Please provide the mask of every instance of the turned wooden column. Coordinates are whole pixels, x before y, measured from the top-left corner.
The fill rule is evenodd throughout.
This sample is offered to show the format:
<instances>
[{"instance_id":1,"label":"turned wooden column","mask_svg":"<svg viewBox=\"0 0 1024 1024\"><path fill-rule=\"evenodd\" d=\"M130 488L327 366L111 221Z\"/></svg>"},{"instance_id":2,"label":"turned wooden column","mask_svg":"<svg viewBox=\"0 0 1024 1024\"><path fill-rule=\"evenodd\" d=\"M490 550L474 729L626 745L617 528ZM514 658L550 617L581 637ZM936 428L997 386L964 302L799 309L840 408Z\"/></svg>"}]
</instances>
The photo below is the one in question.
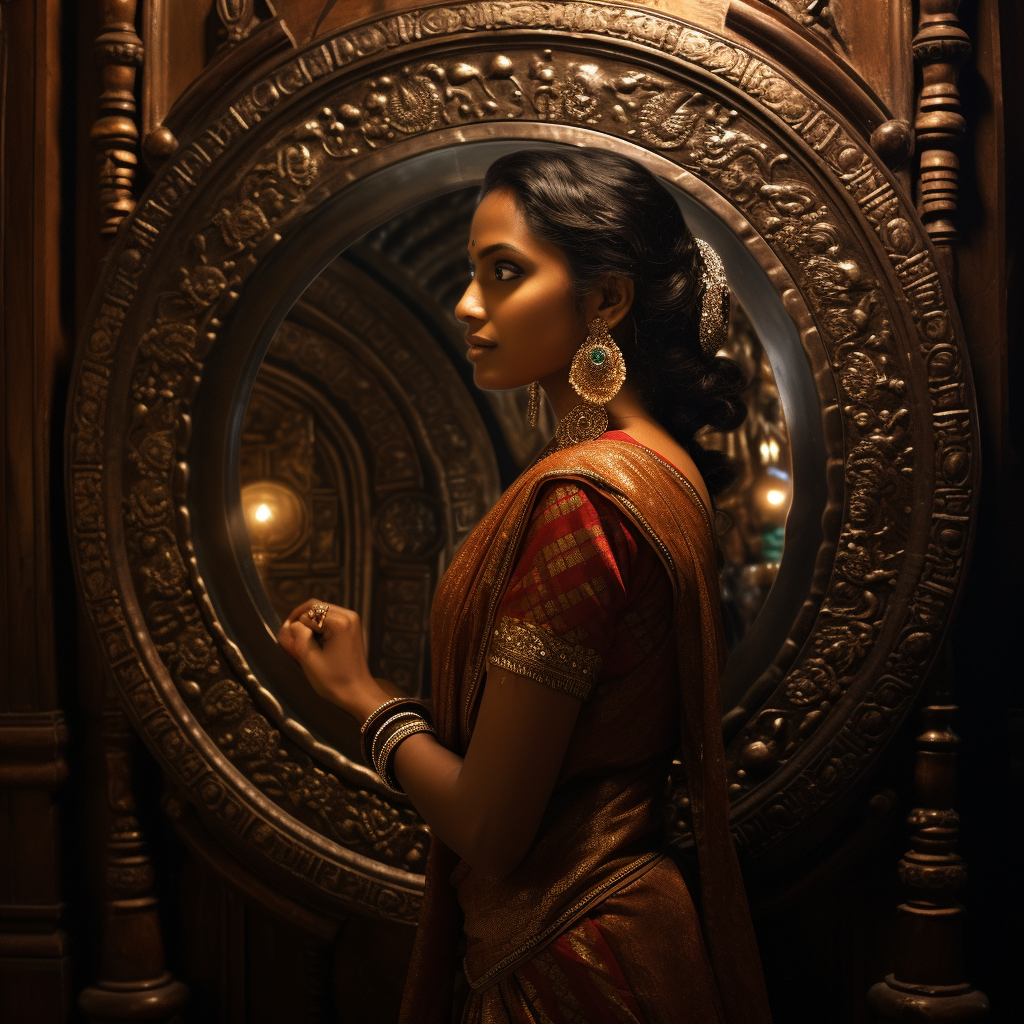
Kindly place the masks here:
<instances>
[{"instance_id":1,"label":"turned wooden column","mask_svg":"<svg viewBox=\"0 0 1024 1024\"><path fill-rule=\"evenodd\" d=\"M99 739L99 776L105 796L106 829L102 863L102 915L98 979L79 994L79 1008L91 1024L174 1021L188 997L188 988L166 971L157 897L154 893L154 872L138 817L134 791L134 762L139 742L121 707L111 678L104 672L98 710L94 708L93 725ZM143 61L143 47L135 27L137 0L98 0L102 27L95 41L95 56L99 72L98 116L89 135L100 156L101 233L105 249L134 208L139 136L135 95L136 74Z\"/></svg>"},{"instance_id":2,"label":"turned wooden column","mask_svg":"<svg viewBox=\"0 0 1024 1024\"><path fill-rule=\"evenodd\" d=\"M960 167L958 153L967 126L962 112L958 84L959 67L971 52L970 40L956 17L960 0L920 0L920 14L917 33L913 41L913 53L921 74L921 87L918 99L915 129L920 162L917 184L918 207L924 225L951 280L955 282L954 247L957 235L955 217L957 207Z\"/></svg>"},{"instance_id":3,"label":"turned wooden column","mask_svg":"<svg viewBox=\"0 0 1024 1024\"><path fill-rule=\"evenodd\" d=\"M988 1013L988 998L969 983L965 974L963 946L964 908L956 899L967 878L966 867L958 853L959 819L954 808L958 738L951 727L954 712L948 682L933 693L934 702L923 708L925 731L918 737L915 764L915 806L907 819L912 830L911 847L898 864L908 897L899 907L893 972L869 991L869 1002L883 1020L963 1022L981 1019ZM958 150L967 127L962 113L958 85L958 68L971 52L970 40L956 18L960 0L920 0L920 17L912 51L922 74L915 126L920 163L917 181L918 210L951 285L956 286L955 244L959 178Z\"/></svg>"},{"instance_id":4,"label":"turned wooden column","mask_svg":"<svg viewBox=\"0 0 1024 1024\"><path fill-rule=\"evenodd\" d=\"M79 995L79 1007L92 1024L112 1024L116 1022L170 1022L187 999L188 989L165 969L157 899L153 892L154 874L138 819L133 789L133 761L138 741L108 682L101 713L100 736L108 818L103 876L103 920L98 980Z\"/></svg>"},{"instance_id":5,"label":"turned wooden column","mask_svg":"<svg viewBox=\"0 0 1024 1024\"><path fill-rule=\"evenodd\" d=\"M933 704L923 708L925 731L918 737L914 779L916 805L907 820L913 830L910 848L899 863L899 874L909 896L898 908L894 971L869 991L869 1002L884 1020L962 1022L978 1020L988 1014L988 998L966 980L963 952L964 908L956 899L967 878L966 866L957 851L959 820L954 808L956 781L956 755L959 739L951 727L955 707L948 704Z\"/></svg>"},{"instance_id":6,"label":"turned wooden column","mask_svg":"<svg viewBox=\"0 0 1024 1024\"><path fill-rule=\"evenodd\" d=\"M102 89L98 101L98 116L89 133L100 157L100 198L103 214L101 232L108 240L113 237L122 221L135 209L134 189L138 162L139 132L136 121L135 84L137 69L143 62L143 44L135 29L137 0L100 0L102 29L95 42L95 54Z\"/></svg>"}]
</instances>

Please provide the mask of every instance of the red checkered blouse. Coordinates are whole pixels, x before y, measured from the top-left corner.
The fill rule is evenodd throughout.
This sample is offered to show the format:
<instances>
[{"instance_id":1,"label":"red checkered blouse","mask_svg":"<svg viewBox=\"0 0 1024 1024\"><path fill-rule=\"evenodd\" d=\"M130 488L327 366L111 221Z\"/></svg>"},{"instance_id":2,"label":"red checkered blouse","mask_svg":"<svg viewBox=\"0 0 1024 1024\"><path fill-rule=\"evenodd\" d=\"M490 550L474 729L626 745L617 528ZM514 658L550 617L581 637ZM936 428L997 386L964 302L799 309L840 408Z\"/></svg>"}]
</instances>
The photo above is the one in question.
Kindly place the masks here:
<instances>
[{"instance_id":1,"label":"red checkered blouse","mask_svg":"<svg viewBox=\"0 0 1024 1024\"><path fill-rule=\"evenodd\" d=\"M671 626L672 594L667 572L647 540L617 505L587 484L556 480L542 487L517 562L496 618L495 638L488 661L586 699L597 680L628 674L659 646Z\"/></svg>"}]
</instances>

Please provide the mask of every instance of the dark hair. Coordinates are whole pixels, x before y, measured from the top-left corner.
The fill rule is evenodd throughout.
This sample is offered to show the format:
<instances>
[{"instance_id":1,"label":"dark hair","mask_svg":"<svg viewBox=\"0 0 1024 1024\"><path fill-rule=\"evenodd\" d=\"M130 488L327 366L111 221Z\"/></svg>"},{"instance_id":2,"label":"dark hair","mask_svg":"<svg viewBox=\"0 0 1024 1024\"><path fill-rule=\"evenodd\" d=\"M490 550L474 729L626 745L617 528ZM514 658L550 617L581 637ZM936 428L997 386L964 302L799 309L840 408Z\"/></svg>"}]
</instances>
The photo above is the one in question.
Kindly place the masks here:
<instances>
[{"instance_id":1,"label":"dark hair","mask_svg":"<svg viewBox=\"0 0 1024 1024\"><path fill-rule=\"evenodd\" d=\"M651 173L630 159L602 150L528 150L511 153L496 160L487 171L480 198L496 189L513 195L533 233L564 251L575 281L578 302L606 274L619 274L633 279L635 292L631 312L636 332L615 332L626 362L629 380L637 389L646 408L692 456L711 494L719 493L734 477L725 455L702 447L694 435L705 425L726 432L740 425L747 410L739 396L747 384L741 367L731 359L704 355L699 337L700 305L703 294L703 259L674 199Z\"/></svg>"}]
</instances>

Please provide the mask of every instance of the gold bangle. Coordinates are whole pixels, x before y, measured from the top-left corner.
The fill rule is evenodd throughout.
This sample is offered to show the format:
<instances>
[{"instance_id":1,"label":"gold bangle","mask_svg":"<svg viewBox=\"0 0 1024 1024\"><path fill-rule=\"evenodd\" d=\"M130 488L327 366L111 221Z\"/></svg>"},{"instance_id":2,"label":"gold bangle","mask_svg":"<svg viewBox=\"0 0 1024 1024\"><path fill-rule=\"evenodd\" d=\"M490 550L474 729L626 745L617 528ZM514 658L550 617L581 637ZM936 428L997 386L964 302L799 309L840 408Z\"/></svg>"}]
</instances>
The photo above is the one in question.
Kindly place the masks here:
<instances>
[{"instance_id":1,"label":"gold bangle","mask_svg":"<svg viewBox=\"0 0 1024 1024\"><path fill-rule=\"evenodd\" d=\"M400 696L389 699L373 710L361 726L359 734L364 735L372 722L380 716L383 711L399 703L412 700L412 698Z\"/></svg>"},{"instance_id":2,"label":"gold bangle","mask_svg":"<svg viewBox=\"0 0 1024 1024\"><path fill-rule=\"evenodd\" d=\"M381 744L374 749L374 766L378 773L386 783L391 783L386 773L388 758L393 750L407 735L411 735L415 732L430 727L421 717L416 721L403 724L399 726L385 738Z\"/></svg>"},{"instance_id":3,"label":"gold bangle","mask_svg":"<svg viewBox=\"0 0 1024 1024\"><path fill-rule=\"evenodd\" d=\"M381 756L383 771L382 778L387 786L399 793L405 793L393 772L393 759L397 749L404 740L417 733L424 732L436 735L435 731L431 725L425 721L421 720L404 726L391 735L382 749Z\"/></svg>"},{"instance_id":4,"label":"gold bangle","mask_svg":"<svg viewBox=\"0 0 1024 1024\"><path fill-rule=\"evenodd\" d=\"M430 722L431 718L429 709L421 701L410 697L400 696L391 698L380 705L369 715L360 728L360 740L361 752L364 762L372 768L373 764L371 752L376 734L383 726L382 720L389 717L388 712L394 712L400 707L406 706L414 710L416 714Z\"/></svg>"},{"instance_id":5,"label":"gold bangle","mask_svg":"<svg viewBox=\"0 0 1024 1024\"><path fill-rule=\"evenodd\" d=\"M379 750L383 744L395 730L396 723L411 724L405 719L414 719L418 721L424 721L423 716L413 711L399 710L397 712L383 721L375 731L369 746L370 755L369 760L372 765L376 765Z\"/></svg>"},{"instance_id":6,"label":"gold bangle","mask_svg":"<svg viewBox=\"0 0 1024 1024\"><path fill-rule=\"evenodd\" d=\"M390 772L390 759L399 745L410 736L420 732L428 732L435 735L433 727L423 719L407 724L400 727L386 739L381 748L375 764L375 768L387 788L396 794L405 794L398 782Z\"/></svg>"}]
</instances>

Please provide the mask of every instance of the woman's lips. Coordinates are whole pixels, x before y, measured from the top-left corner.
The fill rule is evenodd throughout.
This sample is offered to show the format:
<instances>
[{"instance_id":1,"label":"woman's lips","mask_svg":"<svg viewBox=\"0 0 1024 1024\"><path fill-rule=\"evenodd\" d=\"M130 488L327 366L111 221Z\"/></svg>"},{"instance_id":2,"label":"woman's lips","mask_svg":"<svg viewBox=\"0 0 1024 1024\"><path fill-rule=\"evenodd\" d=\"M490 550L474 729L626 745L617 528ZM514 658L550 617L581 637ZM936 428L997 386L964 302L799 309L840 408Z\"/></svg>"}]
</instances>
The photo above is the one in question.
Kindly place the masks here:
<instances>
[{"instance_id":1,"label":"woman's lips","mask_svg":"<svg viewBox=\"0 0 1024 1024\"><path fill-rule=\"evenodd\" d=\"M497 348L496 344L485 340L476 336L468 335L465 339L468 346L467 358L471 361L478 359L488 352Z\"/></svg>"}]
</instances>

